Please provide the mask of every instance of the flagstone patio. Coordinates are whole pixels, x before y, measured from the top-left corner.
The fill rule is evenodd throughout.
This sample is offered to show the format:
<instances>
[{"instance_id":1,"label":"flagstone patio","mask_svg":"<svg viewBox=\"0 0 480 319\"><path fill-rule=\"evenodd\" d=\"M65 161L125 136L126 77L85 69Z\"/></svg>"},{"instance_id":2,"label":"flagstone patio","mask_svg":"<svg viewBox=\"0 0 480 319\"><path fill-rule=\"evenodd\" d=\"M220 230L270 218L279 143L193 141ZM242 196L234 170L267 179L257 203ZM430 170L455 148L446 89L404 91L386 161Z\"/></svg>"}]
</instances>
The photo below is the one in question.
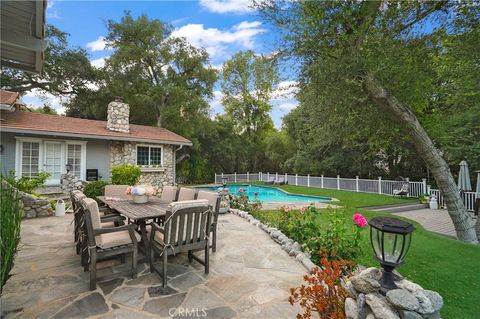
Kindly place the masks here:
<instances>
[{"instance_id":1,"label":"flagstone patio","mask_svg":"<svg viewBox=\"0 0 480 319\"><path fill-rule=\"evenodd\" d=\"M238 216L227 214L219 217L217 253L211 254L211 274L205 275L202 266L194 261L190 266L184 253L169 259L168 272L168 289L162 289L160 275L151 274L146 264L140 264L138 278L131 280L129 259L124 265L117 260L103 263L104 268L98 272L98 283L96 291L89 291L89 273L84 271L75 252L72 236L72 216L40 218L22 221L22 238L11 277L5 286L1 299L2 317L15 318L173 318L294 318L299 309L288 304L289 289L302 283L302 277L307 271L296 259L290 257L264 232Z\"/></svg>"}]
</instances>

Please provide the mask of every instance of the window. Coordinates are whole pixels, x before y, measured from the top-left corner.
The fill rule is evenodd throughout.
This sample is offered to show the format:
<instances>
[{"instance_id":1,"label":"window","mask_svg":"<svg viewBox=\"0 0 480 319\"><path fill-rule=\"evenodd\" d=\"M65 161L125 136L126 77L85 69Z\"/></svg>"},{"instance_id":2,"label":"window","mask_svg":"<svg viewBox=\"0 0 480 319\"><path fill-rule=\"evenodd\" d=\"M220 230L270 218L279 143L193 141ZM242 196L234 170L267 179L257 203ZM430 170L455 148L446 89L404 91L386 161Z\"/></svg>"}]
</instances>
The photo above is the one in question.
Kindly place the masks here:
<instances>
[{"instance_id":1,"label":"window","mask_svg":"<svg viewBox=\"0 0 480 319\"><path fill-rule=\"evenodd\" d=\"M162 160L163 155L162 152L163 151L162 147L142 146L137 146L137 165L144 166L153 165L157 166L161 166L163 165Z\"/></svg>"},{"instance_id":2,"label":"window","mask_svg":"<svg viewBox=\"0 0 480 319\"><path fill-rule=\"evenodd\" d=\"M81 165L82 149L82 145L80 144L68 144L67 149L67 164L71 165L71 173L72 173L79 178L81 178Z\"/></svg>"},{"instance_id":3,"label":"window","mask_svg":"<svg viewBox=\"0 0 480 319\"><path fill-rule=\"evenodd\" d=\"M33 142L23 141L22 144L21 170L22 176L28 177L32 177L37 175L39 171L39 156L40 142Z\"/></svg>"}]
</instances>

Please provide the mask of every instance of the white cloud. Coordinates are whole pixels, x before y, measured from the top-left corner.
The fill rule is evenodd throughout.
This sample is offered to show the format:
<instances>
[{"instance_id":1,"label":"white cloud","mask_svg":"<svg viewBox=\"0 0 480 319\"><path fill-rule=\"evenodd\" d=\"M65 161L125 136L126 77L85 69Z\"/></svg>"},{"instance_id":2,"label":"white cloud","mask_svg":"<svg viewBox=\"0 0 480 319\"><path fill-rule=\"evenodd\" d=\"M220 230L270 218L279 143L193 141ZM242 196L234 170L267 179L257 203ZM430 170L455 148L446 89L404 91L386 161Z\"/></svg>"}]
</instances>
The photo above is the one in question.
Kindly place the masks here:
<instances>
[{"instance_id":1,"label":"white cloud","mask_svg":"<svg viewBox=\"0 0 480 319\"><path fill-rule=\"evenodd\" d=\"M261 28L261 22L255 21L252 22L244 21L228 30L221 30L217 28L205 28L203 24L188 24L171 32L173 37L182 37L186 38L188 42L197 47L202 47L206 49L209 54L213 59L221 57L225 58L226 53L235 49L252 49L254 46L254 37L264 32L267 30Z\"/></svg>"},{"instance_id":2,"label":"white cloud","mask_svg":"<svg viewBox=\"0 0 480 319\"><path fill-rule=\"evenodd\" d=\"M67 97L57 97L49 93L44 92L37 89L33 89L27 93L22 97L22 101L28 106L37 108L42 107L46 105L54 109L60 114L65 114L65 109L61 104L68 102L69 98Z\"/></svg>"},{"instance_id":3,"label":"white cloud","mask_svg":"<svg viewBox=\"0 0 480 319\"><path fill-rule=\"evenodd\" d=\"M108 57L101 57L101 58L90 60L90 64L94 67L99 68L103 68L105 66L105 62Z\"/></svg>"},{"instance_id":4,"label":"white cloud","mask_svg":"<svg viewBox=\"0 0 480 319\"><path fill-rule=\"evenodd\" d=\"M251 6L252 2L251 0L200 0L200 5L208 10L212 12L219 13L224 13L245 14L251 12L252 10Z\"/></svg>"},{"instance_id":5,"label":"white cloud","mask_svg":"<svg viewBox=\"0 0 480 319\"><path fill-rule=\"evenodd\" d=\"M57 8L55 8L56 1L51 0L47 2L47 7L46 14L47 18L60 19Z\"/></svg>"},{"instance_id":6,"label":"white cloud","mask_svg":"<svg viewBox=\"0 0 480 319\"><path fill-rule=\"evenodd\" d=\"M298 102L285 102L287 103L282 103L278 105L277 106L278 109L282 111L289 112L294 109L298 106Z\"/></svg>"},{"instance_id":7,"label":"white cloud","mask_svg":"<svg viewBox=\"0 0 480 319\"><path fill-rule=\"evenodd\" d=\"M280 101L290 99L295 99L296 95L297 94L299 89L298 84L298 82L294 81L283 81L278 84L277 89L273 92L273 96L272 100L276 101Z\"/></svg>"},{"instance_id":8,"label":"white cloud","mask_svg":"<svg viewBox=\"0 0 480 319\"><path fill-rule=\"evenodd\" d=\"M97 40L90 42L87 43L86 46L88 48L92 51L101 51L105 50L107 43L105 40L106 39L102 36L98 36Z\"/></svg>"}]
</instances>

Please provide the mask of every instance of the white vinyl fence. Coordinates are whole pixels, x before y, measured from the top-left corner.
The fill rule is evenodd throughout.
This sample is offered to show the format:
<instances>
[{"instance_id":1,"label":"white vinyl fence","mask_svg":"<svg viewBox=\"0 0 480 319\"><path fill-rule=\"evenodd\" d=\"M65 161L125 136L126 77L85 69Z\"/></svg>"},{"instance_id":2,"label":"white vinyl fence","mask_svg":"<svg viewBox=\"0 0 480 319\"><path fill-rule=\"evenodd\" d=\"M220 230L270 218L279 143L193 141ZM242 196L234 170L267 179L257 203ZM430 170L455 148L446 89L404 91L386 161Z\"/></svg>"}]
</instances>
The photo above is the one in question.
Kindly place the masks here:
<instances>
[{"instance_id":1,"label":"white vinyl fence","mask_svg":"<svg viewBox=\"0 0 480 319\"><path fill-rule=\"evenodd\" d=\"M265 173L261 172L255 173L248 173L242 174L215 174L215 184L222 184L222 178L226 177L228 183L245 183L274 180L284 179L290 185L342 190L358 192L373 193L393 196L393 191L401 188L403 184L408 182L409 186L409 192L407 196L415 198L425 193L435 194L440 207L444 207L444 200L439 190L429 188L425 178L420 182L410 181L408 178L404 181L384 180L380 177L374 180L370 179L352 178L331 177L319 176L321 177L306 175L308 176L273 173ZM463 196L464 203L468 211L473 211L476 197L476 192L464 192Z\"/></svg>"}]
</instances>

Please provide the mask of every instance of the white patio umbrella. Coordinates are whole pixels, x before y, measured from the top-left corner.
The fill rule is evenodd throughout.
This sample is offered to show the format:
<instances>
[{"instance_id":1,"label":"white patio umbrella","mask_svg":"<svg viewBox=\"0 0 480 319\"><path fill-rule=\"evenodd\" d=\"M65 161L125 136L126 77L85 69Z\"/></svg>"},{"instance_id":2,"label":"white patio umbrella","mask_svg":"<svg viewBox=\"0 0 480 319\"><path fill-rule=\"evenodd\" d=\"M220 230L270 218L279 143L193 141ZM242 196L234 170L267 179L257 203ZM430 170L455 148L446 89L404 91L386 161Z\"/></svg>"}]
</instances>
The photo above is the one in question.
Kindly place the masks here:
<instances>
[{"instance_id":1,"label":"white patio umbrella","mask_svg":"<svg viewBox=\"0 0 480 319\"><path fill-rule=\"evenodd\" d=\"M458 186L459 190L467 191L471 191L472 189L470 179L467 162L464 160L460 162L460 169L458 177Z\"/></svg>"}]
</instances>

